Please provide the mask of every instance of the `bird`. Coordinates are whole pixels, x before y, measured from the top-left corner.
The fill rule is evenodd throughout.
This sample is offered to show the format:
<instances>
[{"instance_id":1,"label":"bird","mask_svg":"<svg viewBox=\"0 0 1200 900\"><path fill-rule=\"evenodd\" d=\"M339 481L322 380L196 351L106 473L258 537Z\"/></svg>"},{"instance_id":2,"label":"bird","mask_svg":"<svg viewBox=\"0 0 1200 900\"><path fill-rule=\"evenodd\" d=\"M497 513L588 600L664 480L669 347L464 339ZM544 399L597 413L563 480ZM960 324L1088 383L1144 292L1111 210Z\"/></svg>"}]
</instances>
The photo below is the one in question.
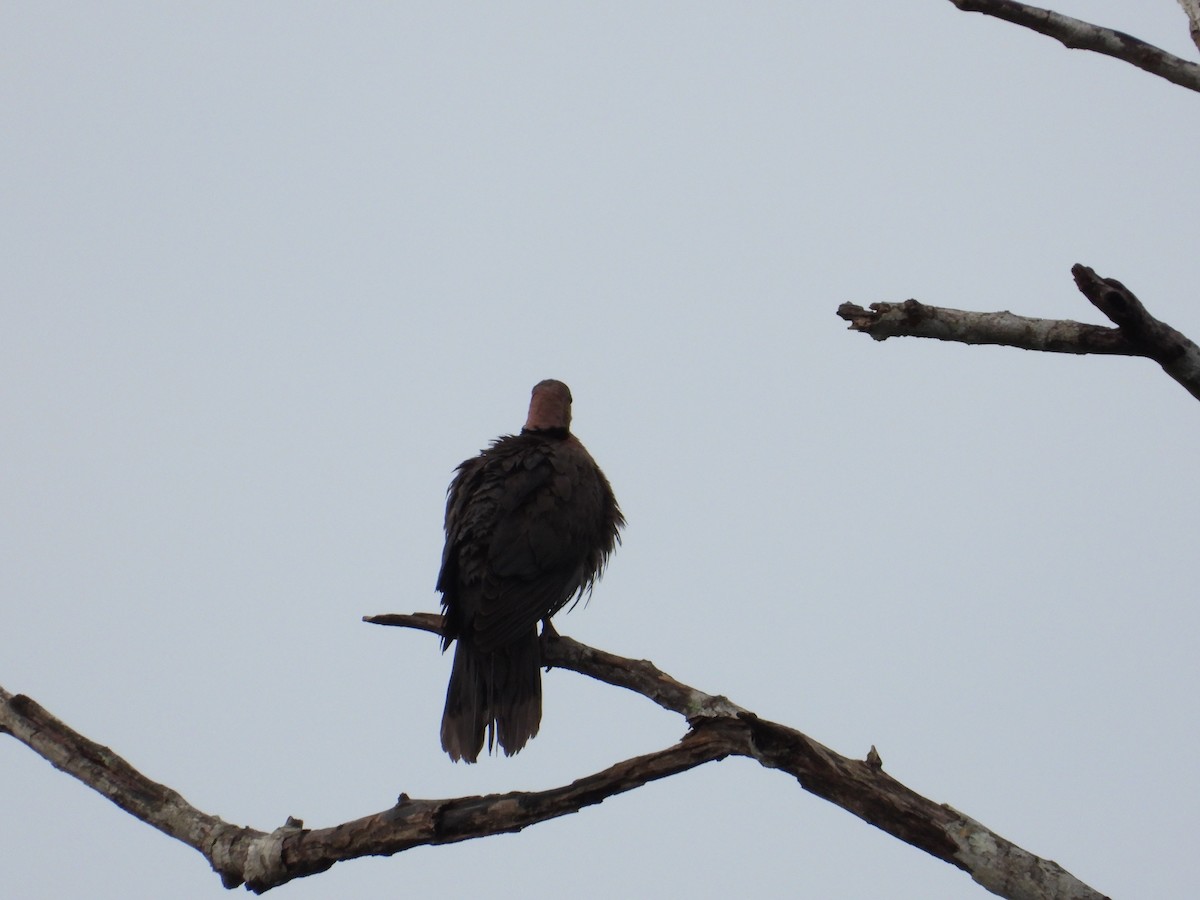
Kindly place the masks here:
<instances>
[{"instance_id":1,"label":"bird","mask_svg":"<svg viewBox=\"0 0 1200 900\"><path fill-rule=\"evenodd\" d=\"M456 644L441 726L441 745L453 761L476 762L486 739L489 753L498 745L508 757L518 752L538 733L542 716L539 620L551 631L550 618L572 600L590 593L619 542L625 520L606 477L571 429L572 395L566 383L548 378L533 386L527 419L519 434L500 436L478 455L459 464L447 492L444 548L436 588L440 592L444 618L442 651Z\"/></svg>"}]
</instances>

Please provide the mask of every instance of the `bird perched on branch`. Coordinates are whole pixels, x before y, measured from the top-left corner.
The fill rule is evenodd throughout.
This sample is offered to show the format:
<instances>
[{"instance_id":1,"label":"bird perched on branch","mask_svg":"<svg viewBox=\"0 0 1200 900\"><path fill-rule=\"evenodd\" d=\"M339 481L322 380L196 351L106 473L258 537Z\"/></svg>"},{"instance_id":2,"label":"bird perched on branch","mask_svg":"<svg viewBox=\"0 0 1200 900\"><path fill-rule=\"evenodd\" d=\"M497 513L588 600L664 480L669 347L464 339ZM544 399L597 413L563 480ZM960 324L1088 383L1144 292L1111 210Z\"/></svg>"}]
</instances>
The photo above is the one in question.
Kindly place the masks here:
<instances>
[{"instance_id":1,"label":"bird perched on branch","mask_svg":"<svg viewBox=\"0 0 1200 900\"><path fill-rule=\"evenodd\" d=\"M507 755L515 754L538 732L541 718L541 683L538 621L546 622L569 601L590 590L616 546L624 520L607 479L579 440L570 431L572 396L566 384L546 379L533 388L528 417L520 434L500 437L478 456L461 463L449 488L445 519L446 540L438 582L445 618L443 650L457 642L441 728L442 746L454 761L475 762L486 738L490 752L497 742Z\"/></svg>"}]
</instances>

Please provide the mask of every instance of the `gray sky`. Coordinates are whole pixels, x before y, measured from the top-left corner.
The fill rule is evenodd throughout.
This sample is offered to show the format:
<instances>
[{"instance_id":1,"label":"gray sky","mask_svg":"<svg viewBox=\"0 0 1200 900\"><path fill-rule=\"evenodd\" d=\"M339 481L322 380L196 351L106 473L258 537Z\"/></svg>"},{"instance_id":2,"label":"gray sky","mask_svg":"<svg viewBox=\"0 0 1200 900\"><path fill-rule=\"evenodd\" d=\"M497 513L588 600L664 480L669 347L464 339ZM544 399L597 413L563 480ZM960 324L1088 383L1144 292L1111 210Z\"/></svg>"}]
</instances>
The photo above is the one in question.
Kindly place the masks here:
<instances>
[{"instance_id":1,"label":"gray sky","mask_svg":"<svg viewBox=\"0 0 1200 900\"><path fill-rule=\"evenodd\" d=\"M859 4L7 4L0 16L0 239L0 504L1 685L30 695L73 726L224 820L270 830L293 814L316 828L387 808L401 791L427 797L548 787L675 741L683 723L640 698L561 671L547 674L543 732L519 757L453 766L436 738L449 663L430 636L361 624L361 614L434 609L444 492L455 464L522 422L530 386L545 376L567 380L575 395L575 428L609 476L631 524L591 604L557 620L564 634L639 659L860 758L875 743L889 773L1118 897L1190 897L1200 812L1194 566L1200 407L1148 361L1067 357L850 335L833 312L840 301L904 300L1099 321L1069 278L1075 261L1125 281L1160 318L1200 338L1195 292L1200 97L1131 68L932 0ZM346 864L277 890L280 897L667 896L981 898L970 879L745 760L707 766L521 834ZM200 855L132 819L13 741L0 741L0 863L11 898L214 898L225 894ZM1078 2L1055 6L1194 57L1176 3Z\"/></svg>"}]
</instances>

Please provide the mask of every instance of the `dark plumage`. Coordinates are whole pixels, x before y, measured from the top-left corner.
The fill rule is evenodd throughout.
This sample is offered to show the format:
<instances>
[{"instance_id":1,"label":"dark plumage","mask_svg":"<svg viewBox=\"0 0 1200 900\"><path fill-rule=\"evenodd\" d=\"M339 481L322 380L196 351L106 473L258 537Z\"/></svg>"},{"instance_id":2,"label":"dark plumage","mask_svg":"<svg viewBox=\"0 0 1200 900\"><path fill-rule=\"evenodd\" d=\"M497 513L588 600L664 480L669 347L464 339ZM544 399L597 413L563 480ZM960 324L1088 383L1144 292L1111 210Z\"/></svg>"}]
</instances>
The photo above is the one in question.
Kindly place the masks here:
<instances>
[{"instance_id":1,"label":"dark plumage","mask_svg":"<svg viewBox=\"0 0 1200 900\"><path fill-rule=\"evenodd\" d=\"M449 488L445 520L446 540L438 582L446 623L443 649L457 641L441 729L442 746L454 760L476 761L486 734L489 751L497 741L507 755L516 753L538 732L541 716L541 679L537 622L547 621L571 599L590 589L618 542L624 520L607 479L578 439L570 433L571 393L564 383L548 379L533 387L528 419L520 434L500 437L478 456L461 463Z\"/></svg>"}]
</instances>

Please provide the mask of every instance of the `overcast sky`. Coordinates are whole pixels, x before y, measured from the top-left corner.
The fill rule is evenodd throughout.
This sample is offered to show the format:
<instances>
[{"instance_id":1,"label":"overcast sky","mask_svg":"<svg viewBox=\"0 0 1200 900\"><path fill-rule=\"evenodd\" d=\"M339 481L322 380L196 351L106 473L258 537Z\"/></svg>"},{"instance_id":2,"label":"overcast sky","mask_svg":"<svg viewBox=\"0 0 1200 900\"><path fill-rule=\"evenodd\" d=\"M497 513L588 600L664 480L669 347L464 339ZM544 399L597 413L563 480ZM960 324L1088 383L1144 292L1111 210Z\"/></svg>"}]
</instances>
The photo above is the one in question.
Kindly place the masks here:
<instances>
[{"instance_id":1,"label":"overcast sky","mask_svg":"<svg viewBox=\"0 0 1200 900\"><path fill-rule=\"evenodd\" d=\"M1200 789L1195 577L1200 406L1151 362L862 337L834 315L840 301L903 300L1100 322L1069 277L1077 261L1128 284L1159 317L1199 339L1197 216L1200 97L1140 71L936 0L848 3L7 3L0 15L0 507L0 680L224 820L270 831L291 814L318 828L381 810L396 799L550 787L677 741L684 723L640 697L562 671L547 674L543 732L519 756L454 766L437 743L449 659L430 635L361 624L362 614L435 609L444 492L456 464L522 423L531 385L547 376L566 380L575 395L575 429L610 477L630 526L590 604L556 620L563 634L659 667L857 758L876 745L890 774L1117 897L1194 897ZM918 900L986 897L966 876L747 761L729 759L518 834L349 863L276 890L280 898L735 896ZM0 740L0 861L6 898L217 898L226 894L200 855L133 819L13 740ZM1196 56L1178 4L1071 0L1055 8L1127 31L1189 58Z\"/></svg>"}]
</instances>

